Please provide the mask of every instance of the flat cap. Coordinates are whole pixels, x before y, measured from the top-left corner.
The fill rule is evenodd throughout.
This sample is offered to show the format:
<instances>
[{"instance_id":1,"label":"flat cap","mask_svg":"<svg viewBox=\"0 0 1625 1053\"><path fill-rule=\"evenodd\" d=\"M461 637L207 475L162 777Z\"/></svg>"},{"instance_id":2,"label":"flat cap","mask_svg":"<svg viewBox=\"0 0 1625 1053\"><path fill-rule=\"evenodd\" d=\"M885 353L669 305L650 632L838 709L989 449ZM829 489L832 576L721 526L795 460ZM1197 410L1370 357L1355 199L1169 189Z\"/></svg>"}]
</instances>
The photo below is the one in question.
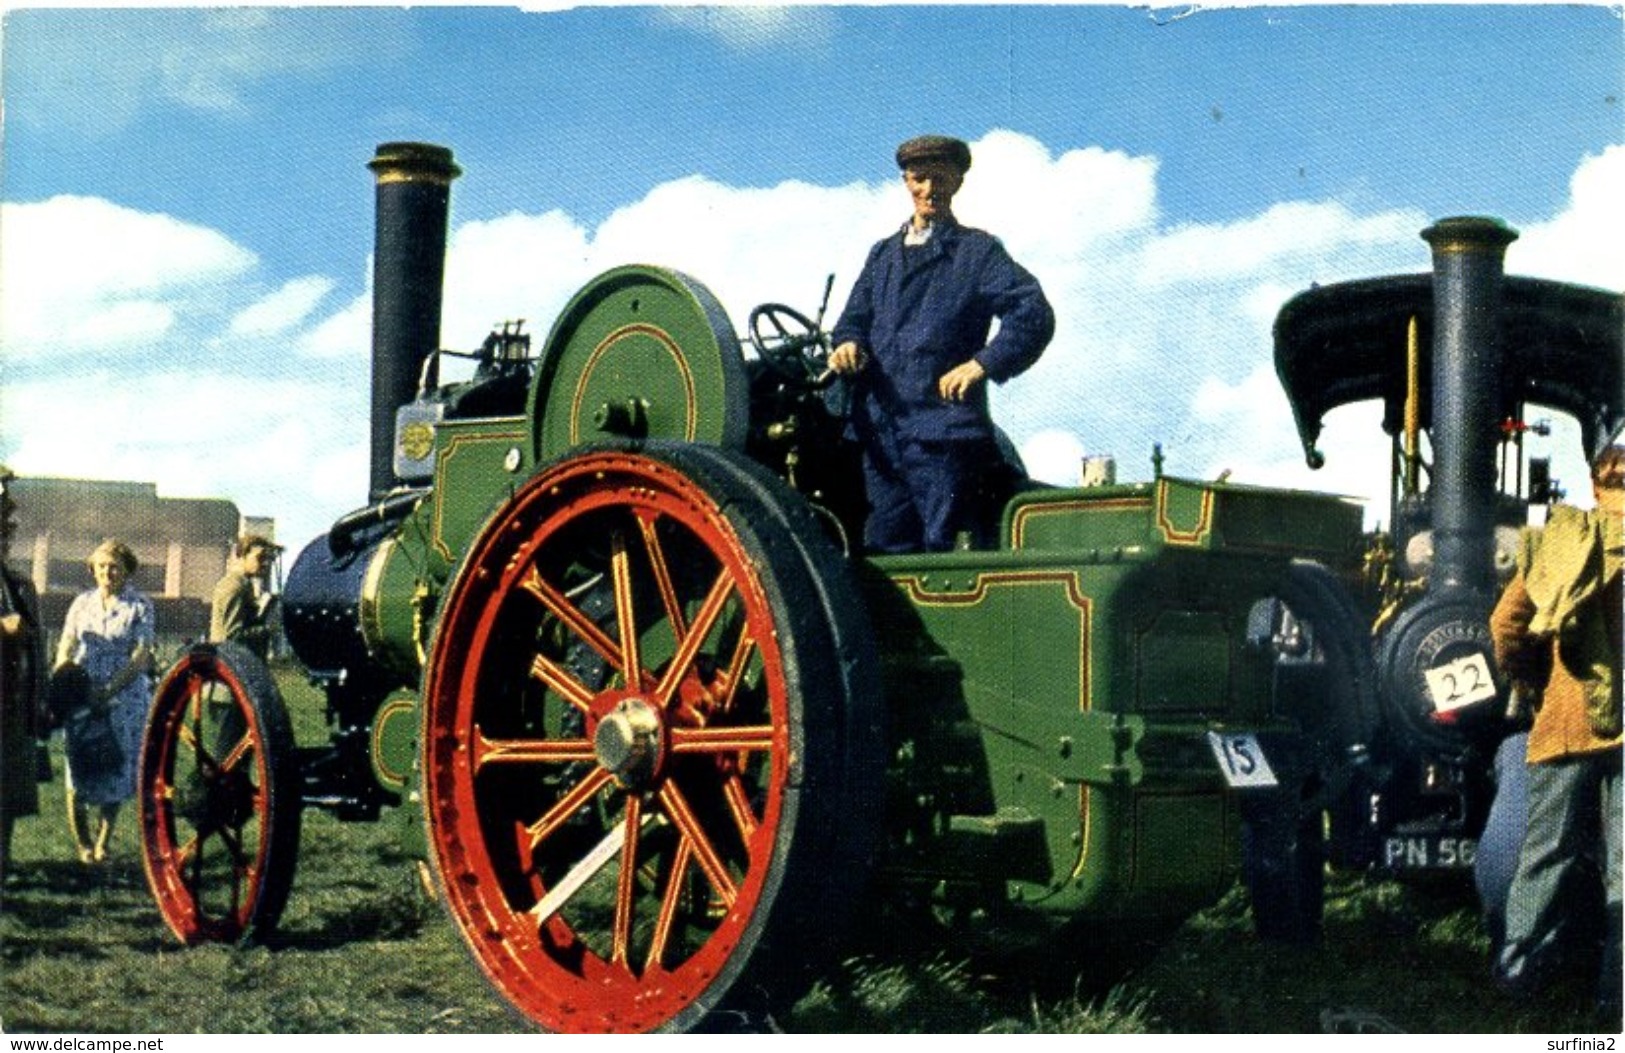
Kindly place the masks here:
<instances>
[{"instance_id":1,"label":"flat cap","mask_svg":"<svg viewBox=\"0 0 1625 1053\"><path fill-rule=\"evenodd\" d=\"M239 558L243 557L256 548L262 548L273 553L284 551L284 546L275 543L265 536L258 534L248 534L240 537L236 544L236 553Z\"/></svg>"},{"instance_id":2,"label":"flat cap","mask_svg":"<svg viewBox=\"0 0 1625 1053\"><path fill-rule=\"evenodd\" d=\"M938 135L924 135L910 139L899 146L896 152L896 160L900 169L905 169L913 165L934 161L946 162L955 166L962 173L968 170L971 165L971 153L967 144L961 140L953 137Z\"/></svg>"}]
</instances>

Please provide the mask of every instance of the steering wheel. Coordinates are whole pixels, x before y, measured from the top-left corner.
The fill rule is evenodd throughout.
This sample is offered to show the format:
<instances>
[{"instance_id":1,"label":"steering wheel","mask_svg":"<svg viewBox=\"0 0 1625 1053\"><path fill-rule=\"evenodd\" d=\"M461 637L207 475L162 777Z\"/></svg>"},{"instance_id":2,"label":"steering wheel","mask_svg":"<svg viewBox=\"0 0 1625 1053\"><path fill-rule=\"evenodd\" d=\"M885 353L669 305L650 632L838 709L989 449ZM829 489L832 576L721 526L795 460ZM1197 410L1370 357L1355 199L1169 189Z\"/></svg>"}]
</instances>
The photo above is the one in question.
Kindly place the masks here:
<instances>
[{"instance_id":1,"label":"steering wheel","mask_svg":"<svg viewBox=\"0 0 1625 1053\"><path fill-rule=\"evenodd\" d=\"M767 303L756 307L749 316L748 329L751 344L763 361L784 379L812 390L820 390L829 386L837 376L827 365L832 350L829 334L799 311L780 303Z\"/></svg>"}]
</instances>

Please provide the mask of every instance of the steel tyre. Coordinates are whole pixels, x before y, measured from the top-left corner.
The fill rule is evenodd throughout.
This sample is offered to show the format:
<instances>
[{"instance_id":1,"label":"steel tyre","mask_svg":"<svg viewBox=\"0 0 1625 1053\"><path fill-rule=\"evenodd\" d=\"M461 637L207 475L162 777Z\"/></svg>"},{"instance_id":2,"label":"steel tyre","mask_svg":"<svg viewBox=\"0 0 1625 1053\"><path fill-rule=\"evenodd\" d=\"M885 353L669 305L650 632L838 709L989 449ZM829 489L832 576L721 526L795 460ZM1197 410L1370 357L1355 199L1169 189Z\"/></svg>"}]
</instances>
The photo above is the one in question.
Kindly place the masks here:
<instances>
[{"instance_id":1,"label":"steel tyre","mask_svg":"<svg viewBox=\"0 0 1625 1053\"><path fill-rule=\"evenodd\" d=\"M1249 893L1255 930L1262 939L1295 944L1311 944L1319 939L1322 927L1326 859L1323 816L1319 807L1301 797L1301 779L1292 779L1272 791L1258 791L1243 800L1241 838L1244 877Z\"/></svg>"},{"instance_id":2,"label":"steel tyre","mask_svg":"<svg viewBox=\"0 0 1625 1053\"><path fill-rule=\"evenodd\" d=\"M287 709L264 662L234 642L193 646L170 669L157 687L144 736L138 790L144 867L150 887L167 926L183 943L232 942L265 936L276 927L291 888L299 841L301 778Z\"/></svg>"},{"instance_id":3,"label":"steel tyre","mask_svg":"<svg viewBox=\"0 0 1625 1053\"><path fill-rule=\"evenodd\" d=\"M1279 788L1246 794L1242 807L1242 845L1244 872L1257 932L1262 938L1293 943L1311 943L1320 936L1323 911L1328 816L1337 840L1358 836L1347 821L1358 814L1375 738L1379 731L1375 670L1369 643L1369 620L1363 617L1346 589L1327 568L1317 563L1300 560L1289 565L1278 594L1298 624L1297 645L1284 652L1276 670L1277 705L1297 726L1298 734L1273 746L1270 754L1278 770Z\"/></svg>"},{"instance_id":4,"label":"steel tyre","mask_svg":"<svg viewBox=\"0 0 1625 1053\"><path fill-rule=\"evenodd\" d=\"M871 650L846 638L833 611L852 600L845 567L818 533L794 528L816 522L794 494L732 452L704 446L651 444L584 451L540 471L489 521L467 553L442 605L424 686L424 808L437 883L476 962L514 1007L541 1027L559 1031L645 1031L727 1026L782 1005L836 946L878 839L878 811L852 808L858 788L878 784L879 742L854 748L855 729L879 727Z\"/></svg>"},{"instance_id":5,"label":"steel tyre","mask_svg":"<svg viewBox=\"0 0 1625 1053\"><path fill-rule=\"evenodd\" d=\"M843 798L839 814L875 810L884 799L886 742L885 709L880 683L876 635L846 555L834 544L831 522L759 464L715 447L694 447L684 451L690 463L713 477L728 477L731 485L746 488L758 504L756 513L773 517L807 566L829 636L829 651L839 659L822 673L837 679L843 703L827 726L818 730L832 757L842 765L837 787ZM882 849L883 823L833 825L829 832L841 841L829 850L861 862L823 879L834 890L850 886L853 895L861 895L861 887Z\"/></svg>"},{"instance_id":6,"label":"steel tyre","mask_svg":"<svg viewBox=\"0 0 1625 1053\"><path fill-rule=\"evenodd\" d=\"M1368 857L1372 850L1366 821L1370 793L1389 749L1378 697L1378 675L1370 638L1371 616L1360 608L1343 583L1326 566L1306 560L1293 562L1281 586L1281 599L1310 630L1314 661L1278 672L1284 686L1286 710L1312 745L1311 765L1321 784L1320 794L1330 825L1329 854L1337 865L1349 865Z\"/></svg>"}]
</instances>

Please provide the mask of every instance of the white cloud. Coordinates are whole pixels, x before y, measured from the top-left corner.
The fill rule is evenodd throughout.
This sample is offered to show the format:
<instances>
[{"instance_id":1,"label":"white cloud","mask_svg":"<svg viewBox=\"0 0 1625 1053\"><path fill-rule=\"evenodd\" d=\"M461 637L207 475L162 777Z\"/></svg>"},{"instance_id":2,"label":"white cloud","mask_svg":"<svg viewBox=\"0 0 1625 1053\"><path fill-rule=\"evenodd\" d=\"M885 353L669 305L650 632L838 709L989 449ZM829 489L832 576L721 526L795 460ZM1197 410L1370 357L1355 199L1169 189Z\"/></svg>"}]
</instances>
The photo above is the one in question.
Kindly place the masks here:
<instances>
[{"instance_id":1,"label":"white cloud","mask_svg":"<svg viewBox=\"0 0 1625 1053\"><path fill-rule=\"evenodd\" d=\"M154 482L165 496L222 496L234 500L244 514L276 516L281 537L303 540L327 528L335 514L366 499L366 434L367 387L346 376L316 372L280 377L243 378L179 370L160 363L154 370L91 369L78 372L68 380L55 378L7 384L0 405L0 448L7 463L22 474ZM324 465L337 458L351 471L347 488L333 486Z\"/></svg>"},{"instance_id":2,"label":"white cloud","mask_svg":"<svg viewBox=\"0 0 1625 1053\"><path fill-rule=\"evenodd\" d=\"M1373 250L1394 258L1394 268L1416 267L1393 250L1402 246L1409 248L1426 219L1415 212L1393 211L1367 217L1357 216L1341 203L1290 202L1275 205L1259 216L1229 224L1183 226L1164 234L1145 247L1140 278L1149 287L1234 280L1256 281L1260 275L1286 266L1331 271L1349 256L1368 266Z\"/></svg>"},{"instance_id":3,"label":"white cloud","mask_svg":"<svg viewBox=\"0 0 1625 1053\"><path fill-rule=\"evenodd\" d=\"M295 344L302 355L314 360L331 360L349 358L364 364L371 341L371 296L369 287L368 292L352 301L340 310L318 322L296 339Z\"/></svg>"},{"instance_id":4,"label":"white cloud","mask_svg":"<svg viewBox=\"0 0 1625 1053\"><path fill-rule=\"evenodd\" d=\"M780 6L750 4L690 7L684 6L662 6L653 12L654 19L702 35L713 36L726 46L740 51L759 52L778 47L823 48L832 39L834 27L833 14L813 6L802 5Z\"/></svg>"},{"instance_id":5,"label":"white cloud","mask_svg":"<svg viewBox=\"0 0 1625 1053\"><path fill-rule=\"evenodd\" d=\"M1331 413L1321 440L1328 467L1309 472L1273 369L1270 325L1284 300L1312 284L1428 269L1429 251L1418 235L1431 218L1403 209L1363 211L1342 202L1295 201L1226 223L1165 226L1157 206L1157 159L1089 148L1056 153L1030 137L999 130L974 143L975 163L957 208L963 222L994 231L1042 281L1059 315L1057 339L1033 371L992 392L995 414L1041 479L1070 483L1083 453L1115 456L1122 481L1149 477L1153 444L1161 444L1169 472L1354 494L1385 516L1388 445L1368 405ZM8 357L21 333L32 372L0 393L0 455L24 472L156 480L164 493L230 495L245 512L277 516L296 545L365 499L370 296L316 310L335 284L319 274L296 278L267 295L252 254L213 232L89 199L60 198L34 206L6 206L4 326ZM741 189L696 176L656 186L591 230L563 212L519 213L455 226L448 256L442 344L468 351L499 322L524 317L539 346L562 305L596 273L637 261L676 268L711 288L741 333L753 305L778 300L812 314L828 273L836 273L830 319L842 305L870 244L907 218L908 201L898 180L824 187L802 182ZM1580 166L1564 212L1524 223L1508 269L1619 288L1619 186L1625 148L1614 148ZM263 374L210 372L173 331L199 317L198 304L213 305L204 345L236 331L235 359L266 356ZM155 348L138 370L110 362L51 374L40 353L102 346ZM104 248L90 261L67 245Z\"/></svg>"},{"instance_id":6,"label":"white cloud","mask_svg":"<svg viewBox=\"0 0 1625 1053\"><path fill-rule=\"evenodd\" d=\"M8 24L8 32L26 33L30 46L6 49L8 91L27 101L6 116L80 140L101 138L129 127L144 115L172 104L208 117L248 117L260 112L252 90L273 78L299 78L360 63L359 55L376 62L405 58L413 47L406 20L379 18L372 12L334 8L299 10L257 8L157 10L147 5L111 5L75 11L70 4L57 11L32 12L24 30Z\"/></svg>"},{"instance_id":7,"label":"white cloud","mask_svg":"<svg viewBox=\"0 0 1625 1053\"><path fill-rule=\"evenodd\" d=\"M502 322L525 319L529 331L537 334L537 344L572 292L591 276L588 233L577 223L557 210L534 216L515 213L489 221L462 224L453 232L448 250L442 325L442 345L466 350L478 347L485 335Z\"/></svg>"},{"instance_id":8,"label":"white cloud","mask_svg":"<svg viewBox=\"0 0 1625 1053\"><path fill-rule=\"evenodd\" d=\"M82 317L64 318L59 331L62 346L95 351L114 348L150 345L164 337L172 328L176 319L176 311L167 304L145 300L123 300L96 306L88 306ZM26 353L26 348L20 345L19 353Z\"/></svg>"},{"instance_id":9,"label":"white cloud","mask_svg":"<svg viewBox=\"0 0 1625 1053\"><path fill-rule=\"evenodd\" d=\"M1070 431L1052 429L1042 431L1032 436L1022 445L1019 452L1028 474L1037 480L1056 485L1077 485L1082 462L1086 452L1080 439Z\"/></svg>"},{"instance_id":10,"label":"white cloud","mask_svg":"<svg viewBox=\"0 0 1625 1053\"><path fill-rule=\"evenodd\" d=\"M828 273L838 275L831 310L842 304L872 241L902 222L908 211L898 191L859 184L830 188L794 181L769 188L730 188L697 176L658 187L642 201L617 211L597 230L593 242L594 270L620 262L648 262L672 267L709 286L728 310L738 330L743 332L750 309L763 302L784 302L810 315L814 313Z\"/></svg>"},{"instance_id":11,"label":"white cloud","mask_svg":"<svg viewBox=\"0 0 1625 1053\"><path fill-rule=\"evenodd\" d=\"M1617 291L1625 286L1625 193L1625 145L1615 145L1583 161L1572 178L1570 199L1564 212L1548 221L1528 224L1522 229L1520 238L1508 248L1507 263L1509 271L1539 277L1583 283Z\"/></svg>"},{"instance_id":12,"label":"white cloud","mask_svg":"<svg viewBox=\"0 0 1625 1053\"><path fill-rule=\"evenodd\" d=\"M321 276L309 276L289 281L273 293L244 309L231 319L228 329L233 336L273 336L285 332L303 322L335 285L334 280Z\"/></svg>"},{"instance_id":13,"label":"white cloud","mask_svg":"<svg viewBox=\"0 0 1625 1053\"><path fill-rule=\"evenodd\" d=\"M255 255L216 232L163 215L136 211L98 198L58 196L39 203L0 204L0 308L7 357L18 360L88 351L103 353L141 349L168 332L178 315L221 309L225 287L246 275L257 263Z\"/></svg>"},{"instance_id":14,"label":"white cloud","mask_svg":"<svg viewBox=\"0 0 1625 1053\"><path fill-rule=\"evenodd\" d=\"M997 129L974 144L973 165L954 207L963 220L997 233L1012 253L1036 271L1051 262L1073 266L1122 237L1149 230L1157 219L1156 188L1157 159L1090 147L1054 155L1034 138Z\"/></svg>"}]
</instances>

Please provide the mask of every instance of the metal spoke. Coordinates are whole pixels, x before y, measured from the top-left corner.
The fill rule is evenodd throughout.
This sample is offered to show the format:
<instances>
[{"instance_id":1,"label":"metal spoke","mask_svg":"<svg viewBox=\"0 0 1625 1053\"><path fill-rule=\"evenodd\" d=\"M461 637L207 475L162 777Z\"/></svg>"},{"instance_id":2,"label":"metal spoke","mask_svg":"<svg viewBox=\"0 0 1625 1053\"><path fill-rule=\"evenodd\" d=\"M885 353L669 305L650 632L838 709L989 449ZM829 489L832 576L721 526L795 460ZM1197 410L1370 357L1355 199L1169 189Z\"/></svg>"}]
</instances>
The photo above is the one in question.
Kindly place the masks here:
<instances>
[{"instance_id":1,"label":"metal spoke","mask_svg":"<svg viewBox=\"0 0 1625 1053\"><path fill-rule=\"evenodd\" d=\"M619 645L582 612L561 592L543 578L537 568L531 566L518 583L520 587L538 599L546 609L617 669L624 668L624 661Z\"/></svg>"},{"instance_id":2,"label":"metal spoke","mask_svg":"<svg viewBox=\"0 0 1625 1053\"><path fill-rule=\"evenodd\" d=\"M636 516L644 541L644 545L654 576L657 590L675 638L682 638L686 632L686 620L671 577L669 565L662 545L656 533L656 523L654 513L639 509Z\"/></svg>"},{"instance_id":3,"label":"metal spoke","mask_svg":"<svg viewBox=\"0 0 1625 1053\"><path fill-rule=\"evenodd\" d=\"M533 676L582 712L589 710L594 693L560 665L543 655L538 655L533 659L530 671Z\"/></svg>"},{"instance_id":4,"label":"metal spoke","mask_svg":"<svg viewBox=\"0 0 1625 1053\"><path fill-rule=\"evenodd\" d=\"M192 747L201 754L201 749L197 732L189 724L181 723L177 726L177 736L183 743Z\"/></svg>"},{"instance_id":5,"label":"metal spoke","mask_svg":"<svg viewBox=\"0 0 1625 1053\"><path fill-rule=\"evenodd\" d=\"M595 768L536 822L524 828L532 849L553 833L612 779L611 773L602 768Z\"/></svg>"},{"instance_id":6,"label":"metal spoke","mask_svg":"<svg viewBox=\"0 0 1625 1053\"><path fill-rule=\"evenodd\" d=\"M243 851L241 839L237 836L238 832L222 825L217 831L221 840L233 862L233 870L240 872L245 868L241 865L247 854Z\"/></svg>"},{"instance_id":7,"label":"metal spoke","mask_svg":"<svg viewBox=\"0 0 1625 1053\"><path fill-rule=\"evenodd\" d=\"M748 849L758 827L758 822L741 778L734 773L724 785L724 797L741 835L742 840Z\"/></svg>"},{"instance_id":8,"label":"metal spoke","mask_svg":"<svg viewBox=\"0 0 1625 1053\"><path fill-rule=\"evenodd\" d=\"M733 581L725 568L718 576L662 678L656 690L656 704L667 709L681 679L688 674L706 638L716 623L733 591Z\"/></svg>"},{"instance_id":9,"label":"metal spoke","mask_svg":"<svg viewBox=\"0 0 1625 1053\"><path fill-rule=\"evenodd\" d=\"M720 683L720 698L717 705L718 712L730 712L739 687L743 681L746 668L756 650L754 637L748 632L748 626L741 625L740 640L736 644L734 653Z\"/></svg>"},{"instance_id":10,"label":"metal spoke","mask_svg":"<svg viewBox=\"0 0 1625 1053\"><path fill-rule=\"evenodd\" d=\"M618 875L611 949L611 961L623 965L627 964L633 921L636 886L636 859L639 841L637 834L641 817L641 797L630 795L626 798L625 815L621 825L626 832L621 850L620 870Z\"/></svg>"},{"instance_id":11,"label":"metal spoke","mask_svg":"<svg viewBox=\"0 0 1625 1053\"><path fill-rule=\"evenodd\" d=\"M680 831L685 841L690 843L697 862L726 906L731 908L737 897L737 887L689 804L674 782L668 781L660 789L659 798L668 815Z\"/></svg>"},{"instance_id":12,"label":"metal spoke","mask_svg":"<svg viewBox=\"0 0 1625 1053\"><path fill-rule=\"evenodd\" d=\"M192 894L192 901L201 907L200 892L203 882L204 851L206 840L201 833L195 838L196 850L191 857L192 871L191 878L188 887Z\"/></svg>"},{"instance_id":13,"label":"metal spoke","mask_svg":"<svg viewBox=\"0 0 1625 1053\"><path fill-rule=\"evenodd\" d=\"M203 744L203 718L204 688L213 682L196 675L191 681L187 709L191 711L191 724L183 720L178 724L178 737L191 746L197 767L206 775L212 775L220 768Z\"/></svg>"},{"instance_id":14,"label":"metal spoke","mask_svg":"<svg viewBox=\"0 0 1625 1053\"><path fill-rule=\"evenodd\" d=\"M630 557L625 537L619 530L611 536L611 573L615 608L623 658L622 670L625 686L635 690L644 682L631 576Z\"/></svg>"},{"instance_id":15,"label":"metal spoke","mask_svg":"<svg viewBox=\"0 0 1625 1053\"><path fill-rule=\"evenodd\" d=\"M488 763L564 763L595 760L592 743L585 739L489 739L476 725L472 753L473 772L478 773Z\"/></svg>"},{"instance_id":16,"label":"metal spoke","mask_svg":"<svg viewBox=\"0 0 1625 1053\"><path fill-rule=\"evenodd\" d=\"M174 861L177 868L183 865L193 854L200 849L201 834L195 834L183 845L177 846L174 856Z\"/></svg>"},{"instance_id":17,"label":"metal spoke","mask_svg":"<svg viewBox=\"0 0 1625 1053\"><path fill-rule=\"evenodd\" d=\"M254 748L254 740L253 731L251 726L245 733L243 738L235 745L217 765L218 770L223 773L231 771Z\"/></svg>"},{"instance_id":18,"label":"metal spoke","mask_svg":"<svg viewBox=\"0 0 1625 1053\"><path fill-rule=\"evenodd\" d=\"M194 721L200 721L201 717L204 689L210 682L200 674L194 673L189 677L187 694L188 698L187 704L183 708L183 712L189 711Z\"/></svg>"},{"instance_id":19,"label":"metal spoke","mask_svg":"<svg viewBox=\"0 0 1625 1053\"><path fill-rule=\"evenodd\" d=\"M693 850L687 838L679 838L672 862L655 927L651 937L649 951L645 965L645 972L663 963L666 948L670 940L681 898L685 874L693 857Z\"/></svg>"},{"instance_id":20,"label":"metal spoke","mask_svg":"<svg viewBox=\"0 0 1625 1053\"><path fill-rule=\"evenodd\" d=\"M220 839L226 849L229 858L232 877L230 884L230 906L226 916L236 917L240 910L244 888L249 884L251 870L244 862L246 856L240 840L232 832L222 827L219 832Z\"/></svg>"},{"instance_id":21,"label":"metal spoke","mask_svg":"<svg viewBox=\"0 0 1625 1053\"><path fill-rule=\"evenodd\" d=\"M671 733L671 744L673 753L725 753L770 750L774 744L775 729L770 725L735 727L672 728Z\"/></svg>"},{"instance_id":22,"label":"metal spoke","mask_svg":"<svg viewBox=\"0 0 1625 1053\"><path fill-rule=\"evenodd\" d=\"M617 824L558 882L528 912L540 923L544 923L560 911L577 892L620 852L624 843L628 840L629 826L623 822ZM639 823L639 831L652 821L653 816L644 816Z\"/></svg>"}]
</instances>

